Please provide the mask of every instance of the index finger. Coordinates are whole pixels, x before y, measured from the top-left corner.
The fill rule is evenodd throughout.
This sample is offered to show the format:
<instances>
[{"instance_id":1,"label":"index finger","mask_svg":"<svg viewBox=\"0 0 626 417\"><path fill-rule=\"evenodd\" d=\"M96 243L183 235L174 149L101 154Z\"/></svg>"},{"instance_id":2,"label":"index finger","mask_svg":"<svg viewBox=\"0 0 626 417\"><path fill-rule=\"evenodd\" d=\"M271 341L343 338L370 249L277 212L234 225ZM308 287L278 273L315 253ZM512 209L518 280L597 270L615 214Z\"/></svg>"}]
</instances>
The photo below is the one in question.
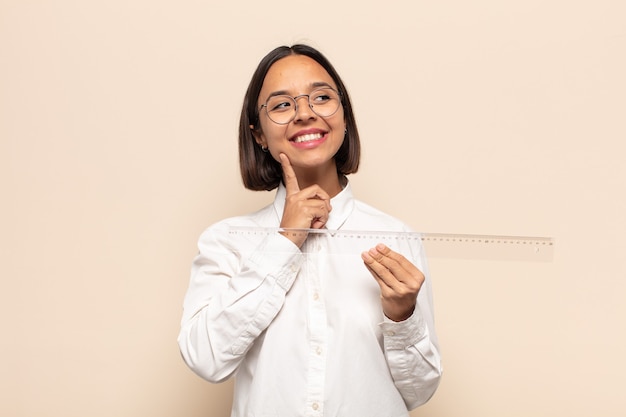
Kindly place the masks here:
<instances>
[{"instance_id":1,"label":"index finger","mask_svg":"<svg viewBox=\"0 0 626 417\"><path fill-rule=\"evenodd\" d=\"M400 253L394 251L386 245L378 243L375 248L370 251L374 256L376 254L383 255L375 259L380 263L396 274L399 274L403 271L407 272L411 274L423 275L421 271L416 266Z\"/></svg>"},{"instance_id":2,"label":"index finger","mask_svg":"<svg viewBox=\"0 0 626 417\"><path fill-rule=\"evenodd\" d=\"M283 172L283 176L287 193L287 195L291 195L296 193L300 191L299 185L297 179L295 172L292 167L288 158L283 152L279 156L281 165Z\"/></svg>"}]
</instances>

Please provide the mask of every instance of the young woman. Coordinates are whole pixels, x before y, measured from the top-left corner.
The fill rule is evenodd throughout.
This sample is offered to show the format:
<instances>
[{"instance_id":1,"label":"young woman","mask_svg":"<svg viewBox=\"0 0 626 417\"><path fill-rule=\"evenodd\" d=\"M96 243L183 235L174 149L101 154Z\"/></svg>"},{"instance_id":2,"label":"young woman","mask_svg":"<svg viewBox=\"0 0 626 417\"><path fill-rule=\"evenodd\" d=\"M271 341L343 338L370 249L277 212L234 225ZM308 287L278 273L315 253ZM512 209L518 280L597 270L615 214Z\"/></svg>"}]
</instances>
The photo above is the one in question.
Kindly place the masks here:
<instances>
[{"instance_id":1,"label":"young woman","mask_svg":"<svg viewBox=\"0 0 626 417\"><path fill-rule=\"evenodd\" d=\"M403 223L353 198L346 175L357 172L360 154L359 137L347 90L336 71L321 53L307 45L275 48L260 63L247 90L241 115L239 137L240 168L245 187L254 190L277 190L274 203L250 215L227 219L208 228L199 238L199 253L193 262L191 280L185 300L179 343L184 360L199 376L216 383L236 375L232 417L340 416L345 417L407 417L408 411L426 402L436 390L442 371L433 318L431 285L420 239L393 248L381 243L362 249L350 239L336 237L331 231L382 231L402 234L411 230ZM246 227L260 229L266 233L231 233Z\"/></svg>"}]
</instances>

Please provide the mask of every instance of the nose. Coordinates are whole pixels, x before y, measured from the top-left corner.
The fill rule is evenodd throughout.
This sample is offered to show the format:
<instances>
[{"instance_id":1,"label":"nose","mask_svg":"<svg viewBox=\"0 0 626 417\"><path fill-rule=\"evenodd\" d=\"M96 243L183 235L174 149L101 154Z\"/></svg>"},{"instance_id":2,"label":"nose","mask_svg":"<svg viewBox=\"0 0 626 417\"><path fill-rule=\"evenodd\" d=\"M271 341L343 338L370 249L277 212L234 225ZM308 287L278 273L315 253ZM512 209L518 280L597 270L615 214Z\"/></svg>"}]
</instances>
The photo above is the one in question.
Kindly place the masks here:
<instances>
[{"instance_id":1,"label":"nose","mask_svg":"<svg viewBox=\"0 0 626 417\"><path fill-rule=\"evenodd\" d=\"M309 95L301 95L293 98L296 103L295 113L296 112L294 120L299 121L307 119L312 119L316 117L316 113L312 109L309 102ZM305 98L306 100L304 103L299 100L302 99Z\"/></svg>"}]
</instances>

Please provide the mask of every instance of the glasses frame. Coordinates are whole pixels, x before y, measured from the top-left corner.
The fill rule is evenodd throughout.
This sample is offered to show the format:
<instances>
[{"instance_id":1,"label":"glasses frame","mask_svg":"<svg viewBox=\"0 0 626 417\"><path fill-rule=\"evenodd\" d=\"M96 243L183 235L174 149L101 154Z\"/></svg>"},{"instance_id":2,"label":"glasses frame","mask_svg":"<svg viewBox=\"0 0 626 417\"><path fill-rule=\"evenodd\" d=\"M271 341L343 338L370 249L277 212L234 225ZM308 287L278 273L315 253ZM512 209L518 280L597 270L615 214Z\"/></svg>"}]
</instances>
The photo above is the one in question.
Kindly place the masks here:
<instances>
[{"instance_id":1,"label":"glasses frame","mask_svg":"<svg viewBox=\"0 0 626 417\"><path fill-rule=\"evenodd\" d=\"M302 94L294 97L286 94L282 94L274 96L270 96L265 103L261 105L261 109L265 108L266 115L272 122L280 125L284 125L288 124L295 119L298 113L298 100L301 98L306 97L308 106L317 116L324 118L333 116L339 109L342 105L342 100L341 93L337 90L329 86L323 86L315 89L308 94ZM275 97L287 97L293 100L295 104L294 110L291 117L288 121L280 123L276 121L270 116L268 108L268 103L270 99ZM316 92L321 90L330 90L336 93L338 98L339 103L337 107L331 114L327 115L321 115L314 109L314 105L310 101L310 96Z\"/></svg>"}]
</instances>

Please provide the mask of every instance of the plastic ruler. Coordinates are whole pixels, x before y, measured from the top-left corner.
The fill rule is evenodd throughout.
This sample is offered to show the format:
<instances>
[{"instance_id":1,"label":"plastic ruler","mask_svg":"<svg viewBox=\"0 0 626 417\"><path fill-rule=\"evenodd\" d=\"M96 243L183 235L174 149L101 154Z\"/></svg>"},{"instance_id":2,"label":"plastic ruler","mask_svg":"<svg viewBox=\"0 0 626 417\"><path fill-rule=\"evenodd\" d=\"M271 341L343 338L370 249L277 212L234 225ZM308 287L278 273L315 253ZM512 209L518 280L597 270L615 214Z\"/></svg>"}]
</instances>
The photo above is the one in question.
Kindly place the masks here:
<instances>
[{"instance_id":1,"label":"plastic ruler","mask_svg":"<svg viewBox=\"0 0 626 417\"><path fill-rule=\"evenodd\" d=\"M307 233L311 235L322 235L332 239L350 240L354 245L364 247L373 246L377 243L384 243L393 247L393 243L397 241L420 241L424 247L428 258L436 258L517 261L549 262L553 260L555 243L552 237L509 236L436 233L401 232L393 232L358 230L298 229L265 228L257 227L240 227L230 226L228 234L263 237L268 234L274 234L279 232L290 233Z\"/></svg>"}]
</instances>

